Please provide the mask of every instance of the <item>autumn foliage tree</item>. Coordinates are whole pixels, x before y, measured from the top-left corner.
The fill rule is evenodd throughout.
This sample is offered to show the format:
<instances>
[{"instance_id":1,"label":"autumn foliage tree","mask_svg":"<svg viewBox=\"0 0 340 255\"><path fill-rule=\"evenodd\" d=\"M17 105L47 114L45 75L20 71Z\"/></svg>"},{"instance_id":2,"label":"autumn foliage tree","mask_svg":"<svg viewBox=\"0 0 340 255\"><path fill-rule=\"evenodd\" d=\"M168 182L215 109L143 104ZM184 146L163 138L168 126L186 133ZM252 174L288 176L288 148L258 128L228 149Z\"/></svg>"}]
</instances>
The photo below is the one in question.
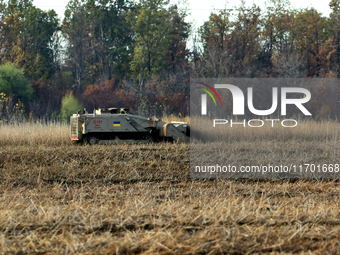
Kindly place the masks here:
<instances>
[{"instance_id":1,"label":"autumn foliage tree","mask_svg":"<svg viewBox=\"0 0 340 255\"><path fill-rule=\"evenodd\" d=\"M102 108L100 107L107 108L111 107L124 108L128 108L133 111L135 110L136 100L133 93L129 93L123 90L120 86L116 86L114 79L110 80L106 80L103 84L99 84L89 85L85 91L83 95L84 106L88 109L91 110L95 108Z\"/></svg>"}]
</instances>

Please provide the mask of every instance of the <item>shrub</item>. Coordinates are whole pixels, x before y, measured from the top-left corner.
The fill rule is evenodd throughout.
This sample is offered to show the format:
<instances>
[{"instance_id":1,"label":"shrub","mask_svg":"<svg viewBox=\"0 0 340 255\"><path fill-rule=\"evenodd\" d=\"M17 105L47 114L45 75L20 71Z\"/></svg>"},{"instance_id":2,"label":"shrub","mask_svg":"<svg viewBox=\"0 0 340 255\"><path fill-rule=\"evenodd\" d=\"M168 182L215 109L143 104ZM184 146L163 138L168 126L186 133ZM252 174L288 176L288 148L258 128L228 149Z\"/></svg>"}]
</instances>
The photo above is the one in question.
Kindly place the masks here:
<instances>
[{"instance_id":1,"label":"shrub","mask_svg":"<svg viewBox=\"0 0 340 255\"><path fill-rule=\"evenodd\" d=\"M33 89L31 87L29 82L21 70L17 68L14 64L9 63L0 66L0 92L4 93L7 96L13 98L14 105L20 101L24 104L26 110L28 109L28 105L33 93Z\"/></svg>"},{"instance_id":2,"label":"shrub","mask_svg":"<svg viewBox=\"0 0 340 255\"><path fill-rule=\"evenodd\" d=\"M69 121L69 117L73 114L77 112L79 110L83 108L82 104L78 102L78 100L74 97L72 93L68 93L63 97L62 102L60 114L61 116L61 120L65 122L65 121Z\"/></svg>"}]
</instances>

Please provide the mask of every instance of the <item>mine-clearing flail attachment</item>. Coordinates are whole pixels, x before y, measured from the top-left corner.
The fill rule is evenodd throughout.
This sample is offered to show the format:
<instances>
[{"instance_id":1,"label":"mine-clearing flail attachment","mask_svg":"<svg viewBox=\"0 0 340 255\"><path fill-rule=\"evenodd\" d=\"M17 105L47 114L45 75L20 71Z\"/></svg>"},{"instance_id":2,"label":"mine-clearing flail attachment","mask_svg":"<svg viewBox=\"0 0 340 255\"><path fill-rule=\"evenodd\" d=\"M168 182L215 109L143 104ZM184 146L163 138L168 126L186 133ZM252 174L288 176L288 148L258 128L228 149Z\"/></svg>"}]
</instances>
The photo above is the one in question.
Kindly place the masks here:
<instances>
[{"instance_id":1,"label":"mine-clearing flail attachment","mask_svg":"<svg viewBox=\"0 0 340 255\"><path fill-rule=\"evenodd\" d=\"M173 123L168 123L164 124L160 132L160 136L163 137L171 138L175 141L182 142L190 142L190 137L186 134L188 134L188 128L186 123L176 122L171 122Z\"/></svg>"}]
</instances>

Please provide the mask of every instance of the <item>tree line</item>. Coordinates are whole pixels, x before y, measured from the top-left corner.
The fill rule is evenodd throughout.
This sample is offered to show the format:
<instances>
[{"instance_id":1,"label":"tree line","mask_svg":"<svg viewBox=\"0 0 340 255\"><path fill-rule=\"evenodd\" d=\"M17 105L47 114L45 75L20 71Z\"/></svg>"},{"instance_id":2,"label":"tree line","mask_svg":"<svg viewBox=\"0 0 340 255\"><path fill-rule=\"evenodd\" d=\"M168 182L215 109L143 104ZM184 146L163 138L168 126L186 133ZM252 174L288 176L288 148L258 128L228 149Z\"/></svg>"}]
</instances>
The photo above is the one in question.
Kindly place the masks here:
<instances>
[{"instance_id":1,"label":"tree line","mask_svg":"<svg viewBox=\"0 0 340 255\"><path fill-rule=\"evenodd\" d=\"M185 115L189 114L189 89L190 77L229 77L236 78L273 77L295 78L308 77L340 77L340 0L332 0L329 4L332 12L327 18L314 8L294 9L287 0L267 0L265 9L255 5L247 6L243 1L235 8L216 11L212 12L206 22L196 30L185 20L191 11L165 0L141 0L137 3L129 0L70 0L66 7L63 21L59 18L54 10L44 11L34 6L32 0L0 0L0 91L7 100L0 100L2 104L11 101L15 105L20 102L23 111L35 119L59 117L63 97L69 96L70 91L90 112L94 107L128 107L138 114L159 116L172 113ZM24 85L14 85L12 75L18 78ZM335 112L331 117L337 117Z\"/></svg>"}]
</instances>

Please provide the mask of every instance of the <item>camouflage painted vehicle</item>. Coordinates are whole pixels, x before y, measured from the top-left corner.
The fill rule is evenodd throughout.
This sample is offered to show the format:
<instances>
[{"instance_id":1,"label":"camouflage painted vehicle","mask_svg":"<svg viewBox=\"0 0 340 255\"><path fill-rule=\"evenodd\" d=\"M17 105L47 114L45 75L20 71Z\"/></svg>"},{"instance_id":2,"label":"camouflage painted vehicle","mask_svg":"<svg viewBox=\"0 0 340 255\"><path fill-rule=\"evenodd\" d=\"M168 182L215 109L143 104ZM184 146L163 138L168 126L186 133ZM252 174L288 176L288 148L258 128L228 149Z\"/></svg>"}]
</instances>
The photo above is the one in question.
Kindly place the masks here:
<instances>
[{"instance_id":1,"label":"camouflage painted vehicle","mask_svg":"<svg viewBox=\"0 0 340 255\"><path fill-rule=\"evenodd\" d=\"M128 113L128 109L122 108L102 108L95 111L91 114L89 114L85 111L74 114L70 118L71 133L70 136L71 140L78 142L85 142L92 145L97 144L123 141L124 142L143 142L158 141L162 140L171 141L173 140L183 142L189 142L189 128L186 122L176 122L166 123L160 120L155 120Z\"/></svg>"}]
</instances>

